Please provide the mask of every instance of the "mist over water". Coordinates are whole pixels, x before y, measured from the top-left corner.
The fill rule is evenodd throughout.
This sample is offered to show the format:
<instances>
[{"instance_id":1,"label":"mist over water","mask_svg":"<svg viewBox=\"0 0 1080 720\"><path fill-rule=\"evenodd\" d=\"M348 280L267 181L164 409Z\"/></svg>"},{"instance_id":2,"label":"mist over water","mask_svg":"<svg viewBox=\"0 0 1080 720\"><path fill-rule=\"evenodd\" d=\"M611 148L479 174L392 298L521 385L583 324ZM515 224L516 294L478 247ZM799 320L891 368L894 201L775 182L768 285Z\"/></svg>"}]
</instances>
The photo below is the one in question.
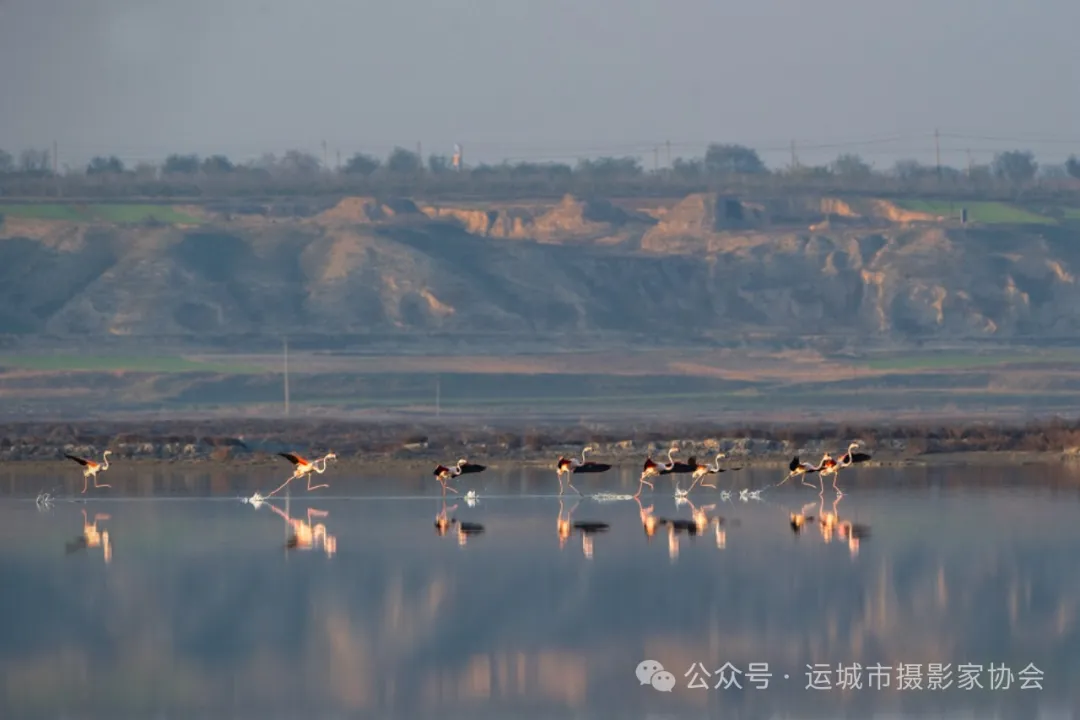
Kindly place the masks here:
<instances>
[{"instance_id":1,"label":"mist over water","mask_svg":"<svg viewBox=\"0 0 1080 720\"><path fill-rule=\"evenodd\" d=\"M859 469L840 479L844 497L789 483L745 502L708 488L694 491L688 503L676 503L665 477L642 501L559 497L553 471L491 471L459 480L459 490L477 489L477 503L449 495L442 534L435 521L445 506L431 478L355 478L327 472L328 490L308 493L296 482L290 492L256 508L236 498L279 485L280 479L230 470L227 480L205 471L160 472L155 482L112 476L114 486L72 502L82 485L61 487L51 505L39 508L32 497L58 476L0 473L0 602L6 611L0 623L0 716L21 718L162 716L355 717L812 717L931 716L1070 717L1080 702L1073 680L1080 669L1077 491L1066 470L1023 467L998 475L983 468ZM633 493L637 479L617 471L574 483L586 493ZM652 659L675 677L670 693L640 682L634 669ZM743 471L717 486L769 488L777 472ZM945 690L926 690L930 663L951 664L952 686ZM838 665L862 664L862 689L840 690ZM981 689L958 690L959 665L982 665ZM920 665L922 690L898 689L901 664ZM673 533L664 518L692 524L695 509L708 517L700 534ZM807 664L827 666L830 690L808 690ZM1019 672L1032 664L1042 673L1042 690L1021 690ZM991 690L990 664L1014 673L1009 689ZM725 662L738 670L739 688L714 689ZM768 664L769 686L762 689L744 675L752 665ZM889 667L889 688L872 689L869 667ZM710 672L707 689L689 688L697 662ZM865 527L857 546L840 527L846 520ZM650 538L641 515L650 508L658 522ZM564 522L607 524L589 535ZM791 512L808 519L800 533L792 531ZM835 512L831 532L818 521Z\"/></svg>"}]
</instances>

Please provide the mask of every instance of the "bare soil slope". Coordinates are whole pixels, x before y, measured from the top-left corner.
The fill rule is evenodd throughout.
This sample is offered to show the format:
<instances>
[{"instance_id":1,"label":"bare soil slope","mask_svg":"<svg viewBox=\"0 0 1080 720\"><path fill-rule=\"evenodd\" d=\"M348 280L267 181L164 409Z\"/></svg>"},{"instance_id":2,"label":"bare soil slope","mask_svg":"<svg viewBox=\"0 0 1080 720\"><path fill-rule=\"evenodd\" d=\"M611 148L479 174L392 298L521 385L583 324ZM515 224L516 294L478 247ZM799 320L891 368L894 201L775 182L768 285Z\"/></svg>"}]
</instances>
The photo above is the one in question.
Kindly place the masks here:
<instances>
[{"instance_id":1,"label":"bare soil slope","mask_svg":"<svg viewBox=\"0 0 1080 720\"><path fill-rule=\"evenodd\" d=\"M923 213L905 212L885 201L793 200L753 204L737 198L697 195L663 205L565 199L554 205L434 207L403 200L349 198L310 218L204 213L199 225L119 225L7 218L0 230L0 334L71 337L142 336L190 338L230 335L337 335L370 332L637 333L675 341L700 336L750 337L835 334L903 343L915 338L1056 338L1076 332L1080 249L1076 230L1067 226L961 226Z\"/></svg>"}]
</instances>

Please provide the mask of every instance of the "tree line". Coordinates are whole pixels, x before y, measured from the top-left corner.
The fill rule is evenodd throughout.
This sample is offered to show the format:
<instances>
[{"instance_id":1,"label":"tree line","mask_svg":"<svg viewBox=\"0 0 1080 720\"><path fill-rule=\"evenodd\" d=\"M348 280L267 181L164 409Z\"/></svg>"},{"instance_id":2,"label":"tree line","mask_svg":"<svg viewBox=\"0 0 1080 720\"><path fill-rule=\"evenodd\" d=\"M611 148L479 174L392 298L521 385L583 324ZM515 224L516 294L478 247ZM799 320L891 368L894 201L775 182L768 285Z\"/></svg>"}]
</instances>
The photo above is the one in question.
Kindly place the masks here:
<instances>
[{"instance_id":1,"label":"tree line","mask_svg":"<svg viewBox=\"0 0 1080 720\"><path fill-rule=\"evenodd\" d=\"M426 158L398 146L385 159L358 152L335 168L327 168L314 154L292 149L279 156L268 154L253 162L238 163L223 155L170 154L160 164L142 163L130 167L117 156L94 157L85 167L58 173L48 150L28 149L16 156L0 149L0 196L16 198L80 197L90 199L131 198L211 198L308 196L332 193L503 198L560 196L564 194L622 196L658 196L705 191L815 191L878 194L882 193L1008 199L1080 194L1080 160L1074 154L1061 166L1041 166L1031 151L1015 150L998 153L991 163L959 168L923 164L913 160L902 160L885 170L877 170L857 154L840 154L833 162L818 166L796 165L774 170L767 167L755 149L737 144L711 144L701 157L675 159L669 167L648 170L637 157L604 157L580 160L577 164L523 162L457 167L449 156L433 154Z\"/></svg>"}]
</instances>

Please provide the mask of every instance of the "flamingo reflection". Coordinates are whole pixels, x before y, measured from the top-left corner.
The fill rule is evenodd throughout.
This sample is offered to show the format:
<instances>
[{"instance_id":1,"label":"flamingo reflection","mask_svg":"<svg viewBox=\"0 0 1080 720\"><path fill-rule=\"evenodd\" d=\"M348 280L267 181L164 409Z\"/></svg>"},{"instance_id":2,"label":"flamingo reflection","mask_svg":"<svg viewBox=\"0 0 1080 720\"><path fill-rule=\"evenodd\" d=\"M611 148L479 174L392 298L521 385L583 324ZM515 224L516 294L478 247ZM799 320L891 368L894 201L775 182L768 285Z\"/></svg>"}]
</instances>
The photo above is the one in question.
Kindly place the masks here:
<instances>
[{"instance_id":1,"label":"flamingo reflection","mask_svg":"<svg viewBox=\"0 0 1080 720\"><path fill-rule=\"evenodd\" d=\"M634 498L638 505L640 517L646 537L650 540L655 534L656 528L660 521L653 514L653 505L648 506L647 508L643 507L640 499L636 497Z\"/></svg>"},{"instance_id":2,"label":"flamingo reflection","mask_svg":"<svg viewBox=\"0 0 1080 720\"><path fill-rule=\"evenodd\" d=\"M99 530L97 524L111 519L109 514L96 513L93 522L88 521L86 510L80 509L83 516L83 526L82 535L74 540L65 544L66 555L79 551L78 550L101 547L103 552L105 564L111 563L112 549L108 530Z\"/></svg>"},{"instance_id":3,"label":"flamingo reflection","mask_svg":"<svg viewBox=\"0 0 1080 720\"><path fill-rule=\"evenodd\" d=\"M328 533L325 523L312 524L312 517L327 517L329 513L309 507L306 512L306 520L292 517L288 512L279 508L270 502L265 502L268 507L284 519L292 532L286 543L286 550L298 549L306 551L314 549L322 549L329 558L336 553L336 537Z\"/></svg>"},{"instance_id":4,"label":"flamingo reflection","mask_svg":"<svg viewBox=\"0 0 1080 720\"><path fill-rule=\"evenodd\" d=\"M565 510L564 501L560 498L559 503L560 507L557 523L557 531L560 549L564 548L567 540L575 529L582 534L582 545L583 553L586 558L593 558L593 536L597 533L606 531L611 527L606 523L595 521L586 521L572 522L572 516L580 501L576 501L569 510Z\"/></svg>"},{"instance_id":5,"label":"flamingo reflection","mask_svg":"<svg viewBox=\"0 0 1080 720\"><path fill-rule=\"evenodd\" d=\"M434 525L437 536L445 536L449 529L456 526L459 546L465 546L469 536L481 534L485 531L482 524L461 521L452 517L448 517L448 513L458 508L457 504L447 507L446 500L443 498L441 510L437 513Z\"/></svg>"},{"instance_id":6,"label":"flamingo reflection","mask_svg":"<svg viewBox=\"0 0 1080 720\"><path fill-rule=\"evenodd\" d=\"M676 506L686 505L690 506L695 535L703 535L710 525L714 526L717 549L724 549L726 545L726 530L723 526L726 520L721 516L717 515L710 518L708 513L716 508L715 503L698 507L686 497L684 496L675 499Z\"/></svg>"},{"instance_id":7,"label":"flamingo reflection","mask_svg":"<svg viewBox=\"0 0 1080 720\"><path fill-rule=\"evenodd\" d=\"M842 493L834 500L831 511L827 512L824 509L824 500L822 496L819 508L819 524L823 539L827 543L831 542L834 532L841 541L847 541L850 554L854 557L858 554L861 540L868 537L870 533L870 526L840 519L837 510L838 505L842 497Z\"/></svg>"}]
</instances>

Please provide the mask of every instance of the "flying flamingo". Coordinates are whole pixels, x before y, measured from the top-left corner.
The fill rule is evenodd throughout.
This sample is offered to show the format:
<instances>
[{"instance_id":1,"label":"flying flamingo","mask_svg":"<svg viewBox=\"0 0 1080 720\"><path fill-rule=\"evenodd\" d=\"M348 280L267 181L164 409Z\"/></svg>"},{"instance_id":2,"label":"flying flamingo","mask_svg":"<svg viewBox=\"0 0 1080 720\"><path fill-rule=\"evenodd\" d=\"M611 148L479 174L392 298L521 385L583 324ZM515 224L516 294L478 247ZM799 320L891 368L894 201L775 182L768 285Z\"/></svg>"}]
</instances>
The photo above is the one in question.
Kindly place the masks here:
<instances>
[{"instance_id":1,"label":"flying flamingo","mask_svg":"<svg viewBox=\"0 0 1080 720\"><path fill-rule=\"evenodd\" d=\"M613 467L609 464L586 461L585 454L594 449L590 446L586 446L582 451L581 459L560 457L557 463L557 474L560 486L559 494L562 495L564 491L562 476L565 472L567 476L567 485L581 496L581 492L572 484L571 474L576 473L601 473L609 470Z\"/></svg>"},{"instance_id":2,"label":"flying flamingo","mask_svg":"<svg viewBox=\"0 0 1080 720\"><path fill-rule=\"evenodd\" d=\"M296 453L278 453L278 455L287 459L294 465L294 472L283 484L265 497L271 497L285 487L293 480L307 475L308 491L328 487L328 483L311 486L312 472L323 474L326 469L327 460L337 457L335 453L331 452L311 462Z\"/></svg>"},{"instance_id":3,"label":"flying flamingo","mask_svg":"<svg viewBox=\"0 0 1080 720\"><path fill-rule=\"evenodd\" d=\"M646 458L639 481L639 488L634 497L639 497L645 484L654 489L654 485L646 478L671 473L677 464L671 456L679 450L676 446L672 446L668 451L668 462L664 464L657 464L650 456Z\"/></svg>"},{"instance_id":4,"label":"flying flamingo","mask_svg":"<svg viewBox=\"0 0 1080 720\"><path fill-rule=\"evenodd\" d=\"M694 461L693 480L691 486L685 491L678 494L686 496L700 480L702 487L709 487L715 489L716 485L706 483L703 479L706 475L722 473L728 471L735 471L742 468L719 468L719 460L727 456L722 452L717 454L712 465L707 465Z\"/></svg>"},{"instance_id":5,"label":"flying flamingo","mask_svg":"<svg viewBox=\"0 0 1080 720\"><path fill-rule=\"evenodd\" d=\"M447 482L450 478L457 477L461 475L481 472L486 469L486 466L477 464L470 464L464 457L457 462L455 466L448 467L441 464L436 467L433 474L442 485L444 494L448 489L452 492L457 492L454 488L448 487Z\"/></svg>"},{"instance_id":6,"label":"flying flamingo","mask_svg":"<svg viewBox=\"0 0 1080 720\"><path fill-rule=\"evenodd\" d=\"M112 486L108 484L99 484L97 480L97 473L108 470L109 466L108 457L111 453L111 449L103 452L102 463L100 463L65 453L65 457L76 462L84 466L84 487L81 494L85 494L88 488L89 479L94 478L94 488L106 488Z\"/></svg>"},{"instance_id":7,"label":"flying flamingo","mask_svg":"<svg viewBox=\"0 0 1080 720\"><path fill-rule=\"evenodd\" d=\"M790 474L778 484L778 486L783 484L793 477L817 473L821 471L825 465L826 460L832 460L827 453L822 459L818 466L814 466L805 461L800 462L799 457L795 456L789 465ZM801 482L808 487L815 487L807 482L804 477Z\"/></svg>"}]
</instances>

